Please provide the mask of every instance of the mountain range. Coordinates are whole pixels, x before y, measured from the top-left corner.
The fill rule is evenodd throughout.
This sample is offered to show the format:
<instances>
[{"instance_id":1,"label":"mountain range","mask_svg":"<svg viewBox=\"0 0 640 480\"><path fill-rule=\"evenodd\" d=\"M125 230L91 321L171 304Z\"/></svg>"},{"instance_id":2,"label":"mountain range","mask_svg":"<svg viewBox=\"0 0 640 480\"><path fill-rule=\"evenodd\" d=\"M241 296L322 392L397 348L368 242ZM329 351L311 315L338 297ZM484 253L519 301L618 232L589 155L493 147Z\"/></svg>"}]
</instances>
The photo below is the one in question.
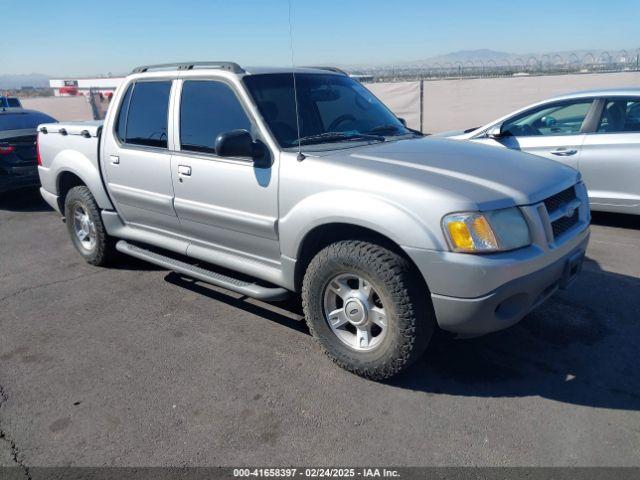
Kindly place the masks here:
<instances>
[{"instance_id":1,"label":"mountain range","mask_svg":"<svg viewBox=\"0 0 640 480\"><path fill-rule=\"evenodd\" d=\"M521 64L526 65L533 57L540 61L551 63L558 63L560 58L569 63L580 63L583 59L593 57L591 63L595 63L599 58L606 58L606 54L613 59L621 57L622 50L581 50L518 54L488 49L476 49L474 50L463 50L411 61L401 61L392 63L366 64L345 64L341 65L346 71L372 70L405 67L411 67L415 68L461 64L465 66L468 62L488 64L492 62L497 65L512 64ZM0 75L0 89L14 89L22 87L48 87L49 76L37 73L29 74L8 74ZM627 61L637 63L640 50L635 49L628 49Z\"/></svg>"},{"instance_id":2,"label":"mountain range","mask_svg":"<svg viewBox=\"0 0 640 480\"><path fill-rule=\"evenodd\" d=\"M0 75L0 89L18 89L22 87L32 87L41 88L49 86L49 76L42 74L32 73L30 74L8 74Z\"/></svg>"}]
</instances>

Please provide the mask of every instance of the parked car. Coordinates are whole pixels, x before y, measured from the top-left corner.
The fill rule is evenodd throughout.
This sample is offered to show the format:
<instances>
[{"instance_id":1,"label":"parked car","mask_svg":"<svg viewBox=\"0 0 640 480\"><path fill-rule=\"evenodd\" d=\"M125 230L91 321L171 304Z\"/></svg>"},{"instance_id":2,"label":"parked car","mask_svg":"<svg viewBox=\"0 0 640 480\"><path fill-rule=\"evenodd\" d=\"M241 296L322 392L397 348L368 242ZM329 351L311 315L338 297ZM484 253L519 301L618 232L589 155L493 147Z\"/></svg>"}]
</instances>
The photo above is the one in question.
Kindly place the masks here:
<instances>
[{"instance_id":1,"label":"parked car","mask_svg":"<svg viewBox=\"0 0 640 480\"><path fill-rule=\"evenodd\" d=\"M446 136L524 151L556 160L579 170L587 187L592 210L636 214L640 214L640 115L640 88L628 88L574 93L553 98L527 107L505 116L482 127L463 132L449 132Z\"/></svg>"},{"instance_id":2,"label":"parked car","mask_svg":"<svg viewBox=\"0 0 640 480\"><path fill-rule=\"evenodd\" d=\"M0 193L24 187L40 185L37 167L37 155L36 148L37 126L42 123L56 122L53 118L41 112L30 110L5 108L0 110Z\"/></svg>"},{"instance_id":3,"label":"parked car","mask_svg":"<svg viewBox=\"0 0 640 480\"><path fill-rule=\"evenodd\" d=\"M22 108L22 105L19 99L15 97L12 97L0 96L0 108Z\"/></svg>"},{"instance_id":4,"label":"parked car","mask_svg":"<svg viewBox=\"0 0 640 480\"><path fill-rule=\"evenodd\" d=\"M337 71L325 69L254 69L247 71L232 62L139 67L120 85L104 122L42 124L39 135L43 199L64 215L73 245L90 264L106 265L116 250L212 284L262 300L279 300L291 292L301 292L306 320L313 335L336 363L353 372L374 379L387 378L405 369L424 351L436 326L463 336L479 335L511 326L560 288L568 285L580 270L589 236L589 210L585 188L576 169L509 150L444 139L427 138L409 129L360 83ZM203 262L237 272L223 274Z\"/></svg>"}]
</instances>

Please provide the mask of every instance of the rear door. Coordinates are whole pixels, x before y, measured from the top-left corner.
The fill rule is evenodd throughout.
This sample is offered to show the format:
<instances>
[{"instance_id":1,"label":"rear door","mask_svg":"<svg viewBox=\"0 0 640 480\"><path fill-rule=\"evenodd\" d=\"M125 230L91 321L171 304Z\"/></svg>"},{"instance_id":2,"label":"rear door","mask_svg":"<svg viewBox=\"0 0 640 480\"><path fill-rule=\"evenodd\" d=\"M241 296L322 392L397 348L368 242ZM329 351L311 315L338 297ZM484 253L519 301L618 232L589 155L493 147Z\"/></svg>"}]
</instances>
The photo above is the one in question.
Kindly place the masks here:
<instances>
[{"instance_id":1,"label":"rear door","mask_svg":"<svg viewBox=\"0 0 640 480\"><path fill-rule=\"evenodd\" d=\"M544 157L560 162L577 169L582 146L585 136L583 132L583 128L593 108L593 98L586 99L576 99L553 102L538 106L517 115L503 122L501 131L507 134L498 140L485 137L477 139L483 143L496 144Z\"/></svg>"},{"instance_id":2,"label":"rear door","mask_svg":"<svg viewBox=\"0 0 640 480\"><path fill-rule=\"evenodd\" d=\"M580 170L589 192L591 204L598 209L640 214L640 97L614 97L605 99L601 114L593 132L586 135L579 163Z\"/></svg>"},{"instance_id":3,"label":"rear door","mask_svg":"<svg viewBox=\"0 0 640 480\"><path fill-rule=\"evenodd\" d=\"M110 196L123 220L133 226L172 231L177 231L179 224L173 205L174 196L171 173L171 165L169 117L171 93L173 84L171 79L146 79L133 82L129 85L119 105L119 109L111 130L103 133L104 144L101 159Z\"/></svg>"}]
</instances>

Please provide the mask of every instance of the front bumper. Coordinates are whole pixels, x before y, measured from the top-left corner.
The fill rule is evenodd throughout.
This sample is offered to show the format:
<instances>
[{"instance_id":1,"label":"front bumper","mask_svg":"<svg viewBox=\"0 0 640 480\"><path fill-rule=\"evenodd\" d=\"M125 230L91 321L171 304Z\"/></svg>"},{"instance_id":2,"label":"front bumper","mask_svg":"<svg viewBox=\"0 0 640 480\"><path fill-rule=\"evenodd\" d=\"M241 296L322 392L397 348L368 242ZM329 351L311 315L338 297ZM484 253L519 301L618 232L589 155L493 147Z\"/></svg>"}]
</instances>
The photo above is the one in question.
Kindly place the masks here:
<instances>
[{"instance_id":1,"label":"front bumper","mask_svg":"<svg viewBox=\"0 0 640 480\"><path fill-rule=\"evenodd\" d=\"M441 328L464 336L476 336L504 329L518 322L528 313L546 300L560 288L566 288L573 280L582 267L586 245L586 240L585 245L576 249L566 256L535 272L507 283L485 296L471 299L444 296L435 294L431 295L436 317Z\"/></svg>"},{"instance_id":2,"label":"front bumper","mask_svg":"<svg viewBox=\"0 0 640 480\"><path fill-rule=\"evenodd\" d=\"M580 270L589 239L589 229L585 228L571 239L551 250L543 250L535 245L516 251L484 256L410 249L406 250L423 274L429 286L437 322L442 329L464 336L478 336L506 328L520 321L524 316L551 296L559 288L566 287Z\"/></svg>"}]
</instances>

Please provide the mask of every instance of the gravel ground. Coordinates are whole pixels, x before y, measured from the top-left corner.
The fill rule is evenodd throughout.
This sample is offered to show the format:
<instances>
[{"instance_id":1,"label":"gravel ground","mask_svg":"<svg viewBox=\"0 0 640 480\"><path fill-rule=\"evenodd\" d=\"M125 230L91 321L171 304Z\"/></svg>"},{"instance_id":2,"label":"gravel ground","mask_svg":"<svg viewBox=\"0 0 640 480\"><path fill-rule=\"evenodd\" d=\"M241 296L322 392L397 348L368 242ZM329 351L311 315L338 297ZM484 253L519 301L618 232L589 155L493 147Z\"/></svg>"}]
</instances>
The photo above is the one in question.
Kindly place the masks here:
<instances>
[{"instance_id":1,"label":"gravel ground","mask_svg":"<svg viewBox=\"0 0 640 480\"><path fill-rule=\"evenodd\" d=\"M576 283L508 330L477 339L460 341L439 334L422 360L402 376L386 384L367 381L339 369L316 347L301 318L298 302L271 304L246 299L131 259L123 259L117 268L103 269L85 264L75 252L57 215L47 208L34 191L0 197L0 465L46 466L287 465L573 465L640 466L640 376L638 372L638 348L640 337L640 219L626 216L595 215L586 268Z\"/></svg>"}]
</instances>

